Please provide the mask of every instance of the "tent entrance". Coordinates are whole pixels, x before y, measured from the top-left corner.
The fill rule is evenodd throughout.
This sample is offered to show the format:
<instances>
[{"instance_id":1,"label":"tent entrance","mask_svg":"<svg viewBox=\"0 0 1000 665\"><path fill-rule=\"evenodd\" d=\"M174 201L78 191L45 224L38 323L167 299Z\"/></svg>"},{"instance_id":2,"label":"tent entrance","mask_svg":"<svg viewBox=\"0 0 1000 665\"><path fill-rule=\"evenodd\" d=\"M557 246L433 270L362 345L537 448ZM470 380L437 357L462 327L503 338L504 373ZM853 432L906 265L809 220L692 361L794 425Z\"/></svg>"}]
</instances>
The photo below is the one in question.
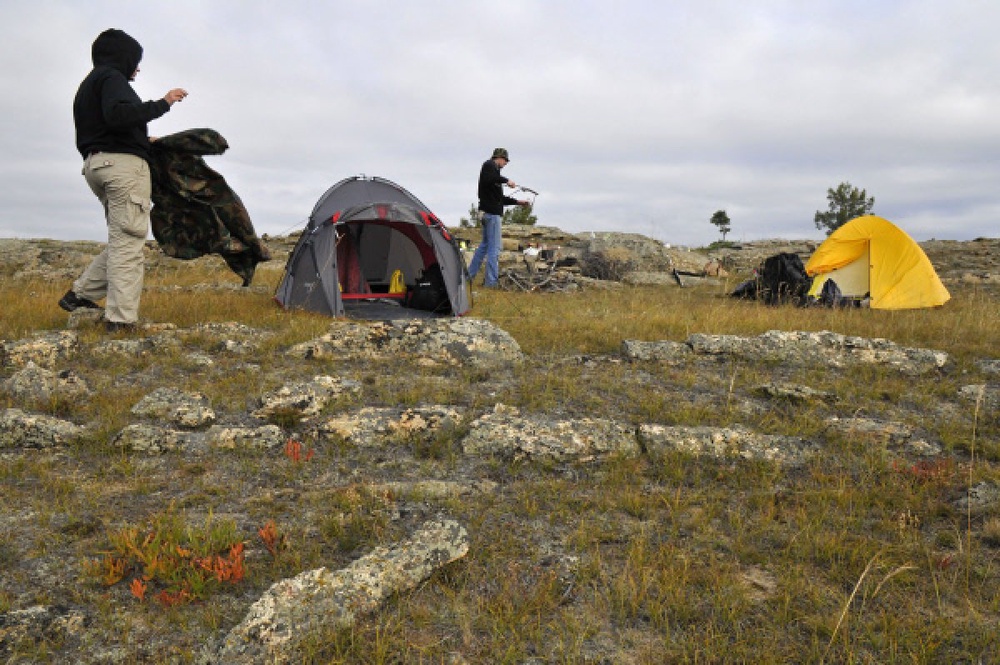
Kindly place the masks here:
<instances>
[{"instance_id":1,"label":"tent entrance","mask_svg":"<svg viewBox=\"0 0 1000 665\"><path fill-rule=\"evenodd\" d=\"M843 298L861 299L870 294L871 288L871 273L870 242L866 242L864 250L856 259L841 267L819 275L815 278L809 291L810 295L818 298L826 281L833 280L839 288Z\"/></svg>"},{"instance_id":2,"label":"tent entrance","mask_svg":"<svg viewBox=\"0 0 1000 665\"><path fill-rule=\"evenodd\" d=\"M412 224L401 224L380 220L367 220L337 225L337 275L341 297L346 300L379 297L394 299L402 298L402 294L390 293L391 282L394 274L399 270L405 284L412 285L423 270L436 261L428 232Z\"/></svg>"}]
</instances>

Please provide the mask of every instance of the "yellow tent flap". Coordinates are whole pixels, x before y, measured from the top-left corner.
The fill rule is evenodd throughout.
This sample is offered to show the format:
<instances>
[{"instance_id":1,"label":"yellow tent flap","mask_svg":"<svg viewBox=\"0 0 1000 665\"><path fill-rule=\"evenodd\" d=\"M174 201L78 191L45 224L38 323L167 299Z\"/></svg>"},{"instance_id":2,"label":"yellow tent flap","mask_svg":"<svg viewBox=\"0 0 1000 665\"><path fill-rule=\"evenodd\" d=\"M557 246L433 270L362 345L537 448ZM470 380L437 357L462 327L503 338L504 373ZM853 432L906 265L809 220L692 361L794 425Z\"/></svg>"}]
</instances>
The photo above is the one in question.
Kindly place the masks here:
<instances>
[{"instance_id":1,"label":"yellow tent flap","mask_svg":"<svg viewBox=\"0 0 1000 665\"><path fill-rule=\"evenodd\" d=\"M837 285L842 295L849 298L862 298L871 292L870 279L870 260L868 243L865 243L862 253L852 261L842 266L820 274L816 276L808 293L807 294L819 298L826 280L833 280Z\"/></svg>"},{"instance_id":2,"label":"yellow tent flap","mask_svg":"<svg viewBox=\"0 0 1000 665\"><path fill-rule=\"evenodd\" d=\"M940 306L950 299L950 294L940 280L925 253L910 236L890 222L880 217L869 215L852 220L834 231L817 249L806 264L806 272L820 283L829 276L836 281L836 276L829 274L840 269L855 276L864 270L863 266L851 265L858 261L867 261L871 307L877 309L904 309Z\"/></svg>"}]
</instances>

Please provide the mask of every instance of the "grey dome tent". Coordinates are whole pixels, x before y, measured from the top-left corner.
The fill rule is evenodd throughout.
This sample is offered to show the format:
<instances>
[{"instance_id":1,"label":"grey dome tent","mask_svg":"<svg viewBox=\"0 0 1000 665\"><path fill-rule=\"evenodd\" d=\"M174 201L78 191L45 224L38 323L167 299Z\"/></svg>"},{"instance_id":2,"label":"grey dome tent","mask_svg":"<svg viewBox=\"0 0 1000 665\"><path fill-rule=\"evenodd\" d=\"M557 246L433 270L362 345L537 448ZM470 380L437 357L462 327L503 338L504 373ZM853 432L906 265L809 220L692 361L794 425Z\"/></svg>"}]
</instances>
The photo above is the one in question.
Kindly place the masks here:
<instances>
[{"instance_id":1,"label":"grey dome tent","mask_svg":"<svg viewBox=\"0 0 1000 665\"><path fill-rule=\"evenodd\" d=\"M317 202L301 235L287 262L284 275L274 298L284 309L302 309L330 315L373 319L465 314L470 308L470 282L465 262L456 242L441 221L417 198L401 186L383 178L359 176L345 179L330 187ZM437 282L439 295L431 306L422 305L416 295L427 292L429 282ZM393 287L394 275L405 284L405 293Z\"/></svg>"}]
</instances>

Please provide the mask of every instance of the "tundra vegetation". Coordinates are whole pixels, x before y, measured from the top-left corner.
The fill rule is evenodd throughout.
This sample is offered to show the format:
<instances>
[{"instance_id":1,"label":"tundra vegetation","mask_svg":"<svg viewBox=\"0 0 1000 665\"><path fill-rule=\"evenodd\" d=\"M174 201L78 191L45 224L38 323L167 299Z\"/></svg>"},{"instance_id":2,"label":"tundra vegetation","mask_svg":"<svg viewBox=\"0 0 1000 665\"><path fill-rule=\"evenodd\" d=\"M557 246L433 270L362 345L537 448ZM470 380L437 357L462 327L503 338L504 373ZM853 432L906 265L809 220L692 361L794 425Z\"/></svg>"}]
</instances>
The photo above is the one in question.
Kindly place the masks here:
<instances>
[{"instance_id":1,"label":"tundra vegetation","mask_svg":"<svg viewBox=\"0 0 1000 665\"><path fill-rule=\"evenodd\" d=\"M970 501L978 488L1000 487L1000 423L995 406L956 397L964 385L997 382L982 367L1000 351L1000 308L996 289L951 284L953 299L941 309L895 312L768 307L725 297L742 276L690 288L640 287L561 293L478 292L472 314L511 333L526 356L523 364L492 369L395 359L292 358L285 350L329 331L329 318L280 310L271 300L282 265L262 265L254 289L200 288L237 281L219 261L161 262L147 274L142 316L182 328L230 321L264 333L253 344L223 353L208 336L143 355L79 354L57 368L79 374L93 390L88 398L53 397L30 404L0 392L0 408L25 410L88 425L87 435L60 449L0 449L0 631L31 606L71 608L82 618L74 630L9 633L0 651L5 662L195 662L206 645L226 634L271 584L313 568L341 569L373 548L398 541L421 519L442 514L465 525L470 541L468 554L351 625L309 636L301 660L320 663L893 663L996 662L1000 613L1000 504ZM480 415L503 403L528 414L610 419L635 429L644 424L726 427L733 424L816 442L820 451L801 466L785 467L765 460L707 457L682 452L566 460L469 457L460 446L467 427L373 449L335 437L314 437L295 413L272 413L288 440L278 448L140 453L114 443L139 400L161 386L202 393L219 413L243 413L254 399L289 382L322 374L356 381L361 389L323 406L323 416L347 414L368 406L447 405ZM907 376L888 366L809 367L727 360L639 363L621 357L623 340L685 340L693 333L755 336L770 330L831 331L947 352L950 364L931 375ZM66 327L66 314L55 306L65 281L0 274L0 339L10 341ZM860 416L905 424L942 450L927 459L909 458L877 439L823 425L831 417ZM398 493L385 484L400 479L490 483L490 489L449 495ZM809 387L828 398L761 400L757 388L778 381ZM79 330L84 347L106 337L98 328ZM193 350L211 358L211 364L192 363ZM16 370L0 367L0 381Z\"/></svg>"}]
</instances>

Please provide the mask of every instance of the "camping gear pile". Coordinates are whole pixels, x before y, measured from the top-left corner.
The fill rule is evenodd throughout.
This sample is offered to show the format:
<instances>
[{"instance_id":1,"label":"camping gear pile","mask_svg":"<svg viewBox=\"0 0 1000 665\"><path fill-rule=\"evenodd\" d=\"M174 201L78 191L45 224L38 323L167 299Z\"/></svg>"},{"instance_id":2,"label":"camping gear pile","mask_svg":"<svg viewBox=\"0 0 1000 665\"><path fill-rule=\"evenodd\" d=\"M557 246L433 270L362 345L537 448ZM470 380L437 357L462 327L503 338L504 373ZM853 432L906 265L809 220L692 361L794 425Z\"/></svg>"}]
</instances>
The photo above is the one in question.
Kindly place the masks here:
<instances>
[{"instance_id":1,"label":"camping gear pile","mask_svg":"<svg viewBox=\"0 0 1000 665\"><path fill-rule=\"evenodd\" d=\"M907 234L889 221L872 214L854 219L834 231L816 250L804 266L797 254L783 253L767 258L754 277L741 284L730 294L736 298L759 299L770 305L789 303L800 305L859 306L891 310L934 307L942 305L950 299L950 294L939 278L932 264L918 244Z\"/></svg>"},{"instance_id":2,"label":"camping gear pile","mask_svg":"<svg viewBox=\"0 0 1000 665\"><path fill-rule=\"evenodd\" d=\"M575 273L561 269L553 262L524 269L516 268L507 268L502 271L499 277L498 284L499 288L510 291L538 292L562 292L578 290L579 286Z\"/></svg>"},{"instance_id":3,"label":"camping gear pile","mask_svg":"<svg viewBox=\"0 0 1000 665\"><path fill-rule=\"evenodd\" d=\"M559 247L551 248L543 244L539 247L537 243L531 242L521 253L523 263L503 269L499 276L498 287L504 290L531 292L535 291L558 292L572 291L580 288L577 280L578 268L578 259L574 256L563 256Z\"/></svg>"},{"instance_id":4,"label":"camping gear pile","mask_svg":"<svg viewBox=\"0 0 1000 665\"><path fill-rule=\"evenodd\" d=\"M739 298L760 300L769 305L791 304L803 305L810 285L810 281L799 255L783 252L767 258L757 270L755 276L738 286L732 295Z\"/></svg>"},{"instance_id":5,"label":"camping gear pile","mask_svg":"<svg viewBox=\"0 0 1000 665\"><path fill-rule=\"evenodd\" d=\"M438 218L415 196L397 184L383 178L359 176L342 180L327 190L315 205L307 224L289 258L274 299L285 309L302 309L334 316L350 316L367 319L461 315L471 308L470 282L464 260L455 240Z\"/></svg>"}]
</instances>

